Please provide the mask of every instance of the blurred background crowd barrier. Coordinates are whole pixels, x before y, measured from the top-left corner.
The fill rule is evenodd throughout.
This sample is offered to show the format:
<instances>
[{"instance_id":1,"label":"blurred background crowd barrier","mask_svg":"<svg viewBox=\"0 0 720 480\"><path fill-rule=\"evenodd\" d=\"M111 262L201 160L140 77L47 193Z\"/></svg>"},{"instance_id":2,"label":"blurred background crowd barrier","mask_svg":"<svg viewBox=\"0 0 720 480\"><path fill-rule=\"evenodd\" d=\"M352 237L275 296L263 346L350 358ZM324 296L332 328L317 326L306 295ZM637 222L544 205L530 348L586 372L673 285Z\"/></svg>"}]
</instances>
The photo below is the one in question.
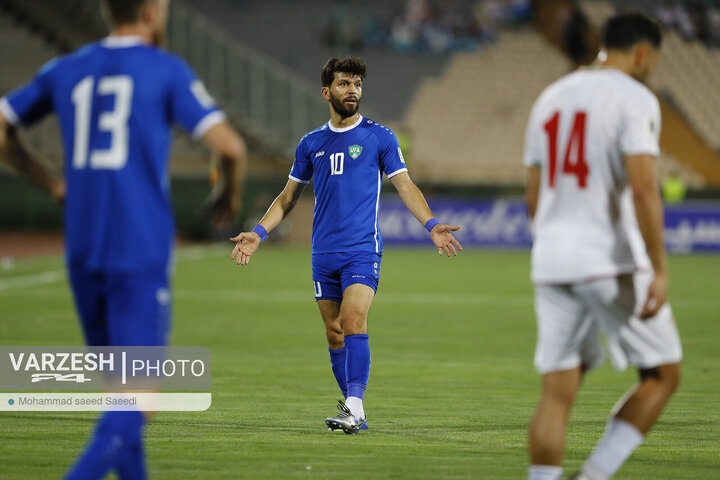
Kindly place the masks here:
<instances>
[{"instance_id":1,"label":"blurred background crowd barrier","mask_svg":"<svg viewBox=\"0 0 720 480\"><path fill-rule=\"evenodd\" d=\"M661 101L663 120L658 176L668 205L666 240L675 251L720 250L720 72L720 1L584 0L389 0L352 6L336 0L172 0L168 48L186 58L250 144L250 169L243 210L232 231L255 222L285 182L299 137L328 121L327 103L320 97L320 69L330 55L351 53L363 56L369 65L360 112L396 131L413 177L427 193L432 207L444 220L466 225L465 243L477 246L527 248L531 234L521 200L525 172L521 162L525 124L532 104L545 86L578 66L591 63L597 55L600 24L618 8L633 7L656 17L666 29L660 66L649 82ZM98 0L0 0L0 95L27 81L46 60L107 35ZM195 213L209 187L208 152L178 132L172 154L173 197L180 234L187 238L224 238L227 232L217 232ZM62 226L62 209L0 166L0 231L55 231ZM392 196L381 201L381 225L387 244L413 244L421 238L421 230ZM307 192L296 211L273 236L273 241L308 242L313 200ZM56 121L50 118L25 134L33 146L61 168L61 147ZM394 194L390 185L384 195Z\"/></svg>"}]
</instances>

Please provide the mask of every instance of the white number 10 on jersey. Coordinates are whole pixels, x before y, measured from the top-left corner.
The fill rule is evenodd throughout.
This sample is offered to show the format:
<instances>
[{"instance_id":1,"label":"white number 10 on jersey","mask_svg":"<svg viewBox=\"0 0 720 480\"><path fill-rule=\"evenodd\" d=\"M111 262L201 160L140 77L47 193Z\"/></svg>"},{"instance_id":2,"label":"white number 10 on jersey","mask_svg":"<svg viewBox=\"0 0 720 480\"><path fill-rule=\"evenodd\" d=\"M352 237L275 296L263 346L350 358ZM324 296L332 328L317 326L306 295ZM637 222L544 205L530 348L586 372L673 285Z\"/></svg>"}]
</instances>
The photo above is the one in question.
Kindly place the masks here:
<instances>
[{"instance_id":1,"label":"white number 10 on jersey","mask_svg":"<svg viewBox=\"0 0 720 480\"><path fill-rule=\"evenodd\" d=\"M331 171L331 175L342 175L344 166L344 154L345 153L341 152L330 155Z\"/></svg>"}]
</instances>

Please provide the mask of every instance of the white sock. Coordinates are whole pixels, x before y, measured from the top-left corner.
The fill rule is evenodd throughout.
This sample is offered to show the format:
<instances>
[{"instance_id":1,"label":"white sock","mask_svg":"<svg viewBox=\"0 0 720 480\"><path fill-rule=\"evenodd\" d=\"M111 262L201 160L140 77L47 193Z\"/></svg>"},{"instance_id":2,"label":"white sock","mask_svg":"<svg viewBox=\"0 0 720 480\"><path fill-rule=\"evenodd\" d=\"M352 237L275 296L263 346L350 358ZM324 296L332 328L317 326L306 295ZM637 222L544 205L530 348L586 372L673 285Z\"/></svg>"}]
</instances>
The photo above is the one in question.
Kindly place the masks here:
<instances>
[{"instance_id":1,"label":"white sock","mask_svg":"<svg viewBox=\"0 0 720 480\"><path fill-rule=\"evenodd\" d=\"M621 419L613 418L609 423L605 433L591 455L582 467L582 471L593 480L606 480L612 477L634 450L638 446L642 443L644 436L635 426Z\"/></svg>"},{"instance_id":2,"label":"white sock","mask_svg":"<svg viewBox=\"0 0 720 480\"><path fill-rule=\"evenodd\" d=\"M531 465L528 469L528 480L560 480L562 475L563 470L562 467L557 466L543 465Z\"/></svg>"},{"instance_id":3,"label":"white sock","mask_svg":"<svg viewBox=\"0 0 720 480\"><path fill-rule=\"evenodd\" d=\"M363 407L363 401L359 397L347 397L345 402L346 406L350 409L351 413L359 420L365 418L365 415Z\"/></svg>"}]
</instances>

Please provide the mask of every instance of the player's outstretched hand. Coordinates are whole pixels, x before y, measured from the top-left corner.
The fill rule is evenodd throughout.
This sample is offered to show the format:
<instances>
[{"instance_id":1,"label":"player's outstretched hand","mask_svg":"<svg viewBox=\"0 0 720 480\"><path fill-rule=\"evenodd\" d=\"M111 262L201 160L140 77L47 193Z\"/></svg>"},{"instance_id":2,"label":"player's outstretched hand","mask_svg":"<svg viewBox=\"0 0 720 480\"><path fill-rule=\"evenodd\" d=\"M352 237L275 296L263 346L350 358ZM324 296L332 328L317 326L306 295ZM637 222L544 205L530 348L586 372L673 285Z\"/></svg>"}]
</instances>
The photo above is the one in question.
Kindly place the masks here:
<instances>
[{"instance_id":1,"label":"player's outstretched hand","mask_svg":"<svg viewBox=\"0 0 720 480\"><path fill-rule=\"evenodd\" d=\"M235 217L239 213L241 206L240 195L220 187L213 190L200 210L200 215L204 217L210 217L214 226L218 228L227 226Z\"/></svg>"},{"instance_id":2,"label":"player's outstretched hand","mask_svg":"<svg viewBox=\"0 0 720 480\"><path fill-rule=\"evenodd\" d=\"M259 235L253 232L243 232L238 235L229 239L231 242L237 242L232 252L231 259L235 260L237 265L248 265L251 257L260 244L260 239Z\"/></svg>"},{"instance_id":3,"label":"player's outstretched hand","mask_svg":"<svg viewBox=\"0 0 720 480\"><path fill-rule=\"evenodd\" d=\"M451 232L459 230L461 226L450 226L446 224L437 224L430 233L432 241L438 250L439 255L445 253L448 258L452 252L452 256L457 256L457 252L462 250L460 243L455 239Z\"/></svg>"},{"instance_id":4,"label":"player's outstretched hand","mask_svg":"<svg viewBox=\"0 0 720 480\"><path fill-rule=\"evenodd\" d=\"M639 315L640 319L647 319L655 316L666 301L668 278L666 273L656 273L648 289L646 300Z\"/></svg>"}]
</instances>

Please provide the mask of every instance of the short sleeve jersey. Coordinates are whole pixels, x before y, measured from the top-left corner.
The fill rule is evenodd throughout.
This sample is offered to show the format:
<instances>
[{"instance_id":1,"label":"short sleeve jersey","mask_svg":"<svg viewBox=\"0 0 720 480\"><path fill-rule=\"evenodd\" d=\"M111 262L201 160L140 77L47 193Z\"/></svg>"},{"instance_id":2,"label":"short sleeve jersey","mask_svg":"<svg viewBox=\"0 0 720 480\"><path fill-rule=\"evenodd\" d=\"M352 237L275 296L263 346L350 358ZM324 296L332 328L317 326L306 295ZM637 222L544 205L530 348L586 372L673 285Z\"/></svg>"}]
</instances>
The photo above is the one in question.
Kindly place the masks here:
<instances>
[{"instance_id":1,"label":"short sleeve jersey","mask_svg":"<svg viewBox=\"0 0 720 480\"><path fill-rule=\"evenodd\" d=\"M314 177L315 204L313 222L312 252L317 253L350 252L355 251L382 252L382 241L378 220L379 201L383 173L389 178L407 170L405 162L397 139L391 130L372 120L359 116L358 122L348 127L336 128L328 123L304 136L299 143L290 175L291 180L306 184Z\"/></svg>"},{"instance_id":2,"label":"short sleeve jersey","mask_svg":"<svg viewBox=\"0 0 720 480\"><path fill-rule=\"evenodd\" d=\"M638 226L624 164L624 156L638 154L659 155L660 110L658 100L647 87L619 70L602 68L598 69L582 69L567 75L548 87L534 104L527 127L523 160L525 165L539 167L541 171L539 202L533 224L532 280L537 283L560 283L580 281L650 268L650 264Z\"/></svg>"},{"instance_id":3,"label":"short sleeve jersey","mask_svg":"<svg viewBox=\"0 0 720 480\"><path fill-rule=\"evenodd\" d=\"M225 118L187 64L179 58L160 49L142 44L138 37L110 37L47 63L29 83L0 99L0 110L10 123L28 125L53 112L58 115L64 147L64 171L67 187L65 210L66 255L70 267L93 271L128 272L167 270L174 238L174 226L169 193L168 165L172 125L177 124L197 138Z\"/></svg>"}]
</instances>

